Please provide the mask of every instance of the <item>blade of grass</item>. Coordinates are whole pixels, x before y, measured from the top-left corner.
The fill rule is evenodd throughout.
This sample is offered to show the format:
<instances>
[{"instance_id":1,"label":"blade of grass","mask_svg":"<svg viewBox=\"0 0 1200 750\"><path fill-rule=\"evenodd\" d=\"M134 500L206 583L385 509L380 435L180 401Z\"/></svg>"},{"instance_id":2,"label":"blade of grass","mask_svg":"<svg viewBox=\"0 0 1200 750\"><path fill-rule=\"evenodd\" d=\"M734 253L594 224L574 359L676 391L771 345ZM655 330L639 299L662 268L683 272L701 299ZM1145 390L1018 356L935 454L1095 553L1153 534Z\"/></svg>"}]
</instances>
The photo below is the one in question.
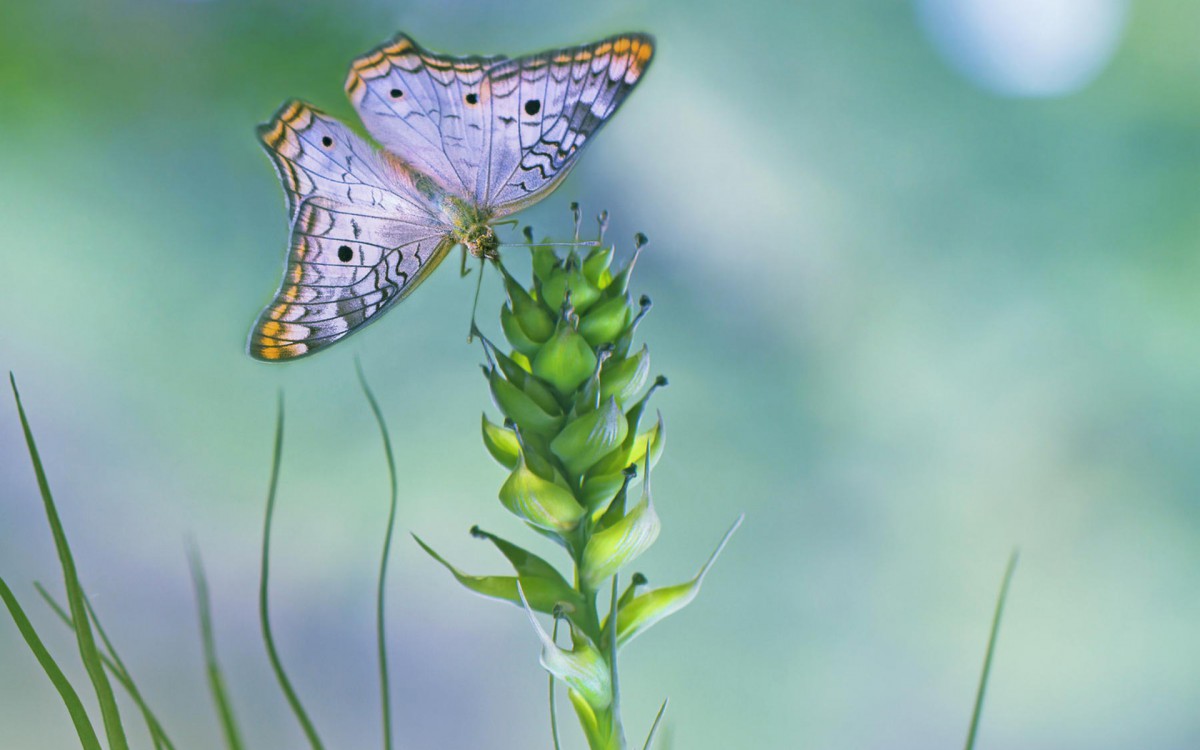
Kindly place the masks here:
<instances>
[{"instance_id":1,"label":"blade of grass","mask_svg":"<svg viewBox=\"0 0 1200 750\"><path fill-rule=\"evenodd\" d=\"M1014 549L1009 559L996 605L981 675L966 743L965 750L973 750L982 709L992 661L1006 598L1019 556L1019 551Z\"/></svg>"},{"instance_id":2,"label":"blade of grass","mask_svg":"<svg viewBox=\"0 0 1200 750\"><path fill-rule=\"evenodd\" d=\"M210 598L205 574L199 553L194 545L189 545L189 564L195 595L202 641L203 652L211 695L219 717L226 747L230 750L240 750L244 747L216 654L215 639L211 619Z\"/></svg>"},{"instance_id":3,"label":"blade of grass","mask_svg":"<svg viewBox=\"0 0 1200 750\"><path fill-rule=\"evenodd\" d=\"M385 584L398 506L398 484L394 457L388 429L380 407L367 381L360 361L356 359L355 363L359 381L379 428L387 461L390 489L389 512L379 569L376 602L376 617L377 643L382 711L384 748L391 750L393 734L391 716L390 685L386 644L385 609Z\"/></svg>"},{"instance_id":4,"label":"blade of grass","mask_svg":"<svg viewBox=\"0 0 1200 750\"><path fill-rule=\"evenodd\" d=\"M72 621L78 624L75 630L80 655L96 693L110 750L129 750L114 694L99 653L86 611L82 590L64 529L59 518L32 432L21 401L14 375L10 371L10 382L26 442L62 569Z\"/></svg>"},{"instance_id":5,"label":"blade of grass","mask_svg":"<svg viewBox=\"0 0 1200 750\"><path fill-rule=\"evenodd\" d=\"M656 734L669 702L669 698L664 700L653 722L644 745L643 750L651 750L653 740Z\"/></svg>"},{"instance_id":6,"label":"blade of grass","mask_svg":"<svg viewBox=\"0 0 1200 750\"><path fill-rule=\"evenodd\" d=\"M96 627L108 654L101 653L101 659L120 685L124 688L141 712L156 750L173 750L174 746L170 741L157 718L145 702L125 666L102 627L89 600L85 599L89 615ZM74 625L66 611L40 583L34 582L35 588L46 603L64 623L69 628L74 630Z\"/></svg>"},{"instance_id":7,"label":"blade of grass","mask_svg":"<svg viewBox=\"0 0 1200 750\"><path fill-rule=\"evenodd\" d=\"M78 695L42 642L11 591L2 578L0 578L0 597L4 602L18 629L37 660L58 692L70 715L84 750L102 750L95 731Z\"/></svg>"},{"instance_id":8,"label":"blade of grass","mask_svg":"<svg viewBox=\"0 0 1200 750\"><path fill-rule=\"evenodd\" d=\"M261 628L272 669L291 709L296 716L313 750L323 750L323 746L289 679L286 675L277 651L270 625L268 597L270 534L275 503L282 449L284 416L282 392L279 397L272 466L266 508L263 537L259 594L259 611Z\"/></svg>"}]
</instances>

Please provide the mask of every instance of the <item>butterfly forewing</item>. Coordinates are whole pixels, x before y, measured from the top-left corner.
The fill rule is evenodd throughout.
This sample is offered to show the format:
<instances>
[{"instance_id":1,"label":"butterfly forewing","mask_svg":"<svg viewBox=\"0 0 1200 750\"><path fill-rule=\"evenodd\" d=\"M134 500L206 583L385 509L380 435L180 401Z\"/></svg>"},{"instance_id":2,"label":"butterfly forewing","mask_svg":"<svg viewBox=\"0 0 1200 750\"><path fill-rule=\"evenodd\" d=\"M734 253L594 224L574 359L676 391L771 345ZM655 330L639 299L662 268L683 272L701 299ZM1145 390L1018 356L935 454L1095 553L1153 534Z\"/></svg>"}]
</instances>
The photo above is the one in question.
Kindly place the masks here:
<instances>
[{"instance_id":1,"label":"butterfly forewing","mask_svg":"<svg viewBox=\"0 0 1200 750\"><path fill-rule=\"evenodd\" d=\"M274 161L288 197L291 218L291 247L282 284L272 303L263 310L250 335L250 355L267 360L289 359L312 353L350 334L404 297L444 256L453 243L448 238L448 229L435 219L411 184L411 175L380 154L342 124L301 103L288 103L259 133Z\"/></svg>"},{"instance_id":2,"label":"butterfly forewing","mask_svg":"<svg viewBox=\"0 0 1200 750\"><path fill-rule=\"evenodd\" d=\"M368 131L388 150L433 179L444 189L465 199L476 193L485 152L488 125L479 89L487 69L503 58L457 57L435 54L423 49L407 36L402 34L353 62L346 83L346 91Z\"/></svg>"},{"instance_id":3,"label":"butterfly forewing","mask_svg":"<svg viewBox=\"0 0 1200 750\"><path fill-rule=\"evenodd\" d=\"M495 216L511 213L536 202L553 190L574 165L582 148L613 114L647 69L653 55L653 40L650 36L633 34L614 37L594 44L548 52L498 63L487 72L488 102L491 118L486 185L476 196L477 202Z\"/></svg>"}]
</instances>

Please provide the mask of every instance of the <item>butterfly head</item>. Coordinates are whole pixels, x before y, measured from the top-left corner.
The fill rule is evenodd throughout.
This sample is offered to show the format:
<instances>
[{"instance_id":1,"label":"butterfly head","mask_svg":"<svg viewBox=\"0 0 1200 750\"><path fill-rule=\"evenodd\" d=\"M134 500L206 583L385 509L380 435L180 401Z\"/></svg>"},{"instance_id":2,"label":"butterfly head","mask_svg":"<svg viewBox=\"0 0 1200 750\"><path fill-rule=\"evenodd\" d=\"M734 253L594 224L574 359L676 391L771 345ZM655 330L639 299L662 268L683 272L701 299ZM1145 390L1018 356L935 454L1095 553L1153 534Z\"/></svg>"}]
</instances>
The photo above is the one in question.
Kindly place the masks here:
<instances>
[{"instance_id":1,"label":"butterfly head","mask_svg":"<svg viewBox=\"0 0 1200 750\"><path fill-rule=\"evenodd\" d=\"M500 243L493 227L485 223L478 223L469 227L457 238L474 257L495 260L499 258L498 249Z\"/></svg>"}]
</instances>

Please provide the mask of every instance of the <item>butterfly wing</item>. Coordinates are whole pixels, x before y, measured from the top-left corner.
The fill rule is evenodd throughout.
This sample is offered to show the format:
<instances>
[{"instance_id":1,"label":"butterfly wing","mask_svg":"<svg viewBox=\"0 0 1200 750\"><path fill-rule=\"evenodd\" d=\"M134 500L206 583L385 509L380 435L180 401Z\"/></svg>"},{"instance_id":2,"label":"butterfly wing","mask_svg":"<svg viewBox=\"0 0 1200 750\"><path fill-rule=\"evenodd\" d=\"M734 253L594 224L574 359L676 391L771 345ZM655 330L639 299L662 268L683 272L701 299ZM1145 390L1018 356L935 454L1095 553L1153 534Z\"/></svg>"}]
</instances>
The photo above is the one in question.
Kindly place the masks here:
<instances>
[{"instance_id":1,"label":"butterfly wing","mask_svg":"<svg viewBox=\"0 0 1200 750\"><path fill-rule=\"evenodd\" d=\"M387 43L356 59L352 64L345 86L347 94L370 134L389 151L434 180L445 190L463 198L470 198L478 193L488 140L488 121L480 89L486 70L505 58L495 57L455 57L436 54L422 48L406 35L400 34Z\"/></svg>"},{"instance_id":2,"label":"butterfly wing","mask_svg":"<svg viewBox=\"0 0 1200 750\"><path fill-rule=\"evenodd\" d=\"M582 46L551 51L497 63L487 71L484 88L489 123L484 184L476 195L477 203L496 217L511 213L536 202L553 190L576 163L581 149L612 116L644 74L653 56L653 37L640 34L626 34Z\"/></svg>"},{"instance_id":3,"label":"butterfly wing","mask_svg":"<svg viewBox=\"0 0 1200 750\"><path fill-rule=\"evenodd\" d=\"M262 311L251 332L247 348L253 357L265 360L286 360L313 353L358 330L411 292L444 257L453 244L447 231L421 199L412 174L376 151L344 125L301 102L289 102L258 133L276 167L287 196L291 228L291 245L283 281L273 301Z\"/></svg>"}]
</instances>

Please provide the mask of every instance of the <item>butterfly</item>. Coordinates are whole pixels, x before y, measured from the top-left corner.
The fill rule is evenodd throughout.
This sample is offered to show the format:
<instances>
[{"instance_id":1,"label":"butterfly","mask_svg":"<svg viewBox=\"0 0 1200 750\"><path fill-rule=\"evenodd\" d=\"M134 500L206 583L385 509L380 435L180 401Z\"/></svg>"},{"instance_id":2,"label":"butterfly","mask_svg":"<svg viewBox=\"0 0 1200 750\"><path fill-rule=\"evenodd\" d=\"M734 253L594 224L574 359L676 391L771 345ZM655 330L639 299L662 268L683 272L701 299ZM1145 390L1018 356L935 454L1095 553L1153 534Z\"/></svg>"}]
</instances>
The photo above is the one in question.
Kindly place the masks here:
<instances>
[{"instance_id":1,"label":"butterfly","mask_svg":"<svg viewBox=\"0 0 1200 750\"><path fill-rule=\"evenodd\" d=\"M458 244L479 258L496 259L499 242L492 223L544 198L563 181L594 134L610 119L647 70L655 50L652 36L627 33L589 44L517 58L443 55L427 51L404 33L353 61L344 88L369 134L383 147L379 150L340 121L299 100L287 101L257 133L273 163L285 191L290 227L290 249L280 289L255 322L248 341L248 354L263 361L288 360L318 352L361 329L410 294Z\"/></svg>"}]
</instances>

